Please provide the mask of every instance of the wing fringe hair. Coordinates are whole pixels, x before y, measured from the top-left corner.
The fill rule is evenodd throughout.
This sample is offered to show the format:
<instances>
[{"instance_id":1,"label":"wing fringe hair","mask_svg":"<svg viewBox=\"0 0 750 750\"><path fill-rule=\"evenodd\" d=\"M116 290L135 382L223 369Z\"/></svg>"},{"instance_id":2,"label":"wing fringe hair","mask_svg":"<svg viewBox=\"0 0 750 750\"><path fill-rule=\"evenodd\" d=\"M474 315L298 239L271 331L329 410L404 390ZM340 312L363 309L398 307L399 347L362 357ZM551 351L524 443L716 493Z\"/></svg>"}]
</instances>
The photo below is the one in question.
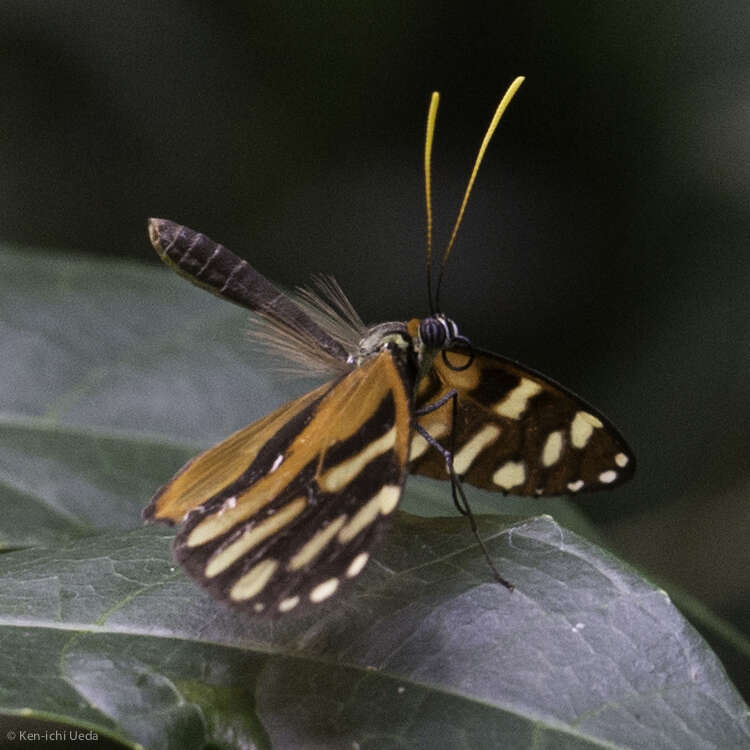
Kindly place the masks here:
<instances>
[{"instance_id":1,"label":"wing fringe hair","mask_svg":"<svg viewBox=\"0 0 750 750\"><path fill-rule=\"evenodd\" d=\"M352 370L354 366L345 360L337 358L322 348L316 338L303 328L289 325L272 316L257 311L252 313L250 326L247 333L251 346L256 352L271 356L268 369L285 375L302 377L317 376L339 376ZM321 274L312 276L312 287L299 287L290 295L298 306L322 329L335 340L350 354L356 353L361 339L365 336L367 329L354 307L333 276Z\"/></svg>"}]
</instances>

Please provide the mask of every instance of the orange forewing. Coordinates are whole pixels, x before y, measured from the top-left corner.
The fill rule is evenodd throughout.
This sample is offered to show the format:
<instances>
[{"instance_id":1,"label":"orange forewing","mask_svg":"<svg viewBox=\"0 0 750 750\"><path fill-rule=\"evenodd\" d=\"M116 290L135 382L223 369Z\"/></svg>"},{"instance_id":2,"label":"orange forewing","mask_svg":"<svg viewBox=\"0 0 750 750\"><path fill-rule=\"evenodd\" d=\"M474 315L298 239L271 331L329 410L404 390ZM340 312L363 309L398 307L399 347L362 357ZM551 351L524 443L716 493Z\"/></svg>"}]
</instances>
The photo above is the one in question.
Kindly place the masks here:
<instances>
[{"instance_id":1,"label":"orange forewing","mask_svg":"<svg viewBox=\"0 0 750 750\"><path fill-rule=\"evenodd\" d=\"M278 431L279 427L318 399L330 388L332 384L326 384L282 406L270 414L231 435L218 444L191 459L155 496L150 504L143 512L143 519L166 522L172 524L182 522L188 513L215 495L223 488L238 478L253 461L264 444Z\"/></svg>"},{"instance_id":2,"label":"orange forewing","mask_svg":"<svg viewBox=\"0 0 750 750\"><path fill-rule=\"evenodd\" d=\"M258 612L283 613L305 601L315 602L359 573L369 553L399 500L406 472L412 421L412 382L390 351L381 352L333 383L320 387L234 435L190 462L165 486L149 508L148 519L185 522L174 544L177 560L216 597Z\"/></svg>"}]
</instances>

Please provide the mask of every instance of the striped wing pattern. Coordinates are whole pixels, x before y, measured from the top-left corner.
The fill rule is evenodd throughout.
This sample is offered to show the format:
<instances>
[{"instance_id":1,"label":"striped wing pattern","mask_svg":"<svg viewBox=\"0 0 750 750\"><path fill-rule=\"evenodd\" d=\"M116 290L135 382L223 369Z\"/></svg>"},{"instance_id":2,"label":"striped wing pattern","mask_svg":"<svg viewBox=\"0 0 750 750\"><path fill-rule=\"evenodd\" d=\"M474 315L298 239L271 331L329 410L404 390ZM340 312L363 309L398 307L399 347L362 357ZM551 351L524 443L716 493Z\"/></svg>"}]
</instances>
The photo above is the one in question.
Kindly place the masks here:
<instances>
[{"instance_id":1,"label":"striped wing pattern","mask_svg":"<svg viewBox=\"0 0 750 750\"><path fill-rule=\"evenodd\" d=\"M451 369L438 355L433 367L417 386L417 407L436 402L453 388L458 394L455 432L452 436L452 402L419 418L419 423L449 449L453 445L455 471L467 482L481 488L528 496L562 495L613 487L629 479L635 470L634 456L614 426L602 415L572 393L543 375L515 362L487 352L475 351L473 362L465 369ZM421 436L415 435L411 443L410 472L446 479L444 460L436 451L429 449ZM466 352L448 350L445 355L454 368L469 364Z\"/></svg>"},{"instance_id":2,"label":"striped wing pattern","mask_svg":"<svg viewBox=\"0 0 750 750\"><path fill-rule=\"evenodd\" d=\"M413 383L396 355L386 349L338 380L302 396L193 459L157 495L143 514L148 519L184 524L174 542L175 557L213 596L258 613L279 614L327 600L365 567L371 549L387 525L399 501L405 479L410 437Z\"/></svg>"}]
</instances>

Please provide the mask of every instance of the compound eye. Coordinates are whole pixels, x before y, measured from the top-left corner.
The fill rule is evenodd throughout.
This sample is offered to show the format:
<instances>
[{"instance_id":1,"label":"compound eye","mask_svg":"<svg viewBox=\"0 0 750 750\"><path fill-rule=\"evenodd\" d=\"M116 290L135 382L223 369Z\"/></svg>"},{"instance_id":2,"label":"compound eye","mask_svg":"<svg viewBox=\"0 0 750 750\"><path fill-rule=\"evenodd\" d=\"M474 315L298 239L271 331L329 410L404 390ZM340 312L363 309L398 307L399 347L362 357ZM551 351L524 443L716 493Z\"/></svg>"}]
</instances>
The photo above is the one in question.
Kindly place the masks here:
<instances>
[{"instance_id":1,"label":"compound eye","mask_svg":"<svg viewBox=\"0 0 750 750\"><path fill-rule=\"evenodd\" d=\"M440 348L444 343L446 339L446 329L442 322L433 317L422 319L419 328L419 336L424 345L429 348Z\"/></svg>"}]
</instances>

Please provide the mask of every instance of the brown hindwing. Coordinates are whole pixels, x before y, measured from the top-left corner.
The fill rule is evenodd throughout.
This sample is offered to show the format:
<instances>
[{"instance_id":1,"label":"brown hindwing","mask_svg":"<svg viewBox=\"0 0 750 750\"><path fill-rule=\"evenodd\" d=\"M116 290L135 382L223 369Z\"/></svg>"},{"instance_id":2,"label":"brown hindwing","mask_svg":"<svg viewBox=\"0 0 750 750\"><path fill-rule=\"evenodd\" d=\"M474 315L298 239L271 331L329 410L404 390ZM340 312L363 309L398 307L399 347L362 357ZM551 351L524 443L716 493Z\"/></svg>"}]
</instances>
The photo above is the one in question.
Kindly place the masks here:
<instances>
[{"instance_id":1,"label":"brown hindwing","mask_svg":"<svg viewBox=\"0 0 750 750\"><path fill-rule=\"evenodd\" d=\"M436 357L433 367L417 387L417 408L435 402L454 388L458 395L458 407L452 443L454 452L454 467L466 482L482 488L519 495L542 496L576 493L616 486L630 478L635 470L635 458L616 428L602 415L574 394L547 377L518 363L487 352L475 351L473 361L466 370L448 368L441 356ZM445 479L446 471L442 457L435 450L429 450L421 437L417 435L412 439L410 472ZM451 448L452 404L451 400L442 407L419 418L419 423L447 448ZM466 352L448 350L445 355L455 368L468 363Z\"/></svg>"}]
</instances>

